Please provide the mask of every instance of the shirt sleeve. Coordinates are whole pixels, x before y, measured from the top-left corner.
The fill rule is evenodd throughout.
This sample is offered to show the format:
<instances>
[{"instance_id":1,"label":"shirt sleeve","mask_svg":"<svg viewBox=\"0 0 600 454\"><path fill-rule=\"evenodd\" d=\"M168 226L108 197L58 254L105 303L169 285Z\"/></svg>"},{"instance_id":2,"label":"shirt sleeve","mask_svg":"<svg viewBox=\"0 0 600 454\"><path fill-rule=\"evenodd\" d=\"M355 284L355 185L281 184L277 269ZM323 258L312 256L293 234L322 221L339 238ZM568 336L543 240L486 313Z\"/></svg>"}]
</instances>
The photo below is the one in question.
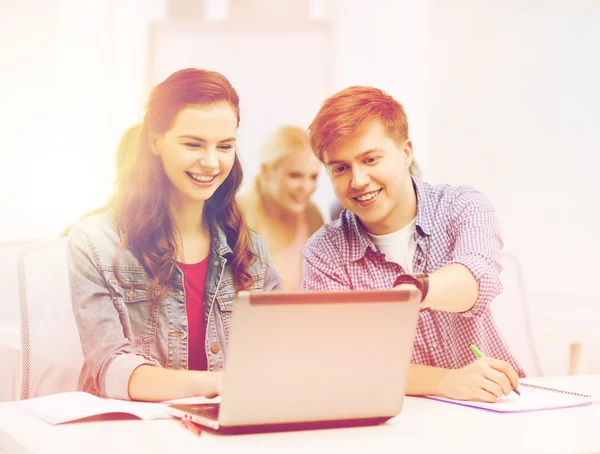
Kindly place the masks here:
<instances>
[{"instance_id":1,"label":"shirt sleeve","mask_svg":"<svg viewBox=\"0 0 600 454\"><path fill-rule=\"evenodd\" d=\"M501 251L503 247L503 242L499 232L495 212L492 206L482 193L472 190L460 195L455 203L455 217L452 235L454 243L450 263L456 263L461 264L469 270L479 284L479 291L477 300L472 308L459 314L463 317L475 317L487 310L491 301L503 290L499 275L502 270L501 259Z\"/></svg>"},{"instance_id":2,"label":"shirt sleeve","mask_svg":"<svg viewBox=\"0 0 600 454\"><path fill-rule=\"evenodd\" d=\"M136 353L128 340L123 333L123 327L107 286L95 263L91 245L87 236L76 228L72 228L68 236L67 259L74 315L78 328L86 366L93 378L95 388L100 396L126 400L130 399L128 389L131 375L136 368L144 364L159 366L156 361Z\"/></svg>"},{"instance_id":3,"label":"shirt sleeve","mask_svg":"<svg viewBox=\"0 0 600 454\"><path fill-rule=\"evenodd\" d=\"M352 288L348 275L341 263L340 255L332 241L327 236L327 231L325 226L311 237L304 249L303 254L303 279L301 291L340 291L351 290Z\"/></svg>"}]
</instances>

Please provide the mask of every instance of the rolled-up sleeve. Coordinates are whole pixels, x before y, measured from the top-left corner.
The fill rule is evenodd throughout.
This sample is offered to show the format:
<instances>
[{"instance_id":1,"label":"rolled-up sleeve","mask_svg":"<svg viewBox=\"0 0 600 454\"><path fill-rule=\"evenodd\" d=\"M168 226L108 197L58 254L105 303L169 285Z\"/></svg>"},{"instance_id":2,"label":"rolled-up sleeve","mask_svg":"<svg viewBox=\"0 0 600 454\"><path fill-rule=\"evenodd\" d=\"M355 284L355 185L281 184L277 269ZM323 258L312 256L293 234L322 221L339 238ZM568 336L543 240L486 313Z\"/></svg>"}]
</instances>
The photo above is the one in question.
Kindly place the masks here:
<instances>
[{"instance_id":1,"label":"rolled-up sleeve","mask_svg":"<svg viewBox=\"0 0 600 454\"><path fill-rule=\"evenodd\" d=\"M303 253L303 279L301 291L344 291L353 289L349 278L341 265L340 260L340 254L327 236L327 232L326 227L324 227L313 235L305 246Z\"/></svg>"},{"instance_id":2,"label":"rolled-up sleeve","mask_svg":"<svg viewBox=\"0 0 600 454\"><path fill-rule=\"evenodd\" d=\"M503 242L499 232L495 212L491 204L482 193L472 190L464 192L456 201L453 214L455 218L452 234L454 244L450 263L456 263L461 264L469 270L478 283L479 291L476 302L472 308L459 314L463 317L474 317L487 310L491 301L503 290L499 275L502 270L501 259L501 251L503 247Z\"/></svg>"},{"instance_id":3,"label":"rolled-up sleeve","mask_svg":"<svg viewBox=\"0 0 600 454\"><path fill-rule=\"evenodd\" d=\"M74 316L78 327L85 363L84 368L91 382L83 385L88 385L100 396L127 400L130 399L128 391L130 377L136 368L144 364L160 366L155 360L136 353L124 334L120 318L109 291L108 286L98 269L92 245L85 233L74 227L70 232L68 239L67 258Z\"/></svg>"}]
</instances>

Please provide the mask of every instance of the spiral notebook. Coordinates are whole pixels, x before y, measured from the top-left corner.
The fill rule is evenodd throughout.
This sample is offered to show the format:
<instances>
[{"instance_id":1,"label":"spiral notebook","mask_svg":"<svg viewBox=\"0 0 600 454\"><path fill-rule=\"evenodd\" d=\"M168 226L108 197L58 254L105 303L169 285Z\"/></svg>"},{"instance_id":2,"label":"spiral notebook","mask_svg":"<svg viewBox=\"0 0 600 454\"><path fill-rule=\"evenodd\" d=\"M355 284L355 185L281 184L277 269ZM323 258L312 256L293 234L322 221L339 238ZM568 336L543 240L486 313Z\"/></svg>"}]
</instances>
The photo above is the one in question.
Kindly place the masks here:
<instances>
[{"instance_id":1,"label":"spiral notebook","mask_svg":"<svg viewBox=\"0 0 600 454\"><path fill-rule=\"evenodd\" d=\"M513 392L507 396L500 397L496 402L492 403L472 401L462 401L434 396L426 396L427 398L464 406L476 408L503 413L512 413L536 411L566 408L588 405L592 404L592 395L571 392L560 389L540 386L530 383L520 382L518 389L521 394L520 396Z\"/></svg>"}]
</instances>

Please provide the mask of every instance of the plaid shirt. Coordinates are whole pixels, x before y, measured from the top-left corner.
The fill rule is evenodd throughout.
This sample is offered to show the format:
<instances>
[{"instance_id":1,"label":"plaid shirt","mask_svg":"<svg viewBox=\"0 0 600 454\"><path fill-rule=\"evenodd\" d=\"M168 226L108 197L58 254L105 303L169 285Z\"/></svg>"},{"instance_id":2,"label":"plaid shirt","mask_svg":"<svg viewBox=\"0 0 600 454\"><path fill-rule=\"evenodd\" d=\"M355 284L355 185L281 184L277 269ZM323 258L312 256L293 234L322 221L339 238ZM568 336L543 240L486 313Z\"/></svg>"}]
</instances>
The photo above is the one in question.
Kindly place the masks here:
<instances>
[{"instance_id":1,"label":"plaid shirt","mask_svg":"<svg viewBox=\"0 0 600 454\"><path fill-rule=\"evenodd\" d=\"M482 193L465 186L431 185L413 177L417 200L415 237L417 248L414 259L414 273L431 273L449 264L458 263L468 268L479 283L479 294L475 305L466 312L458 313L427 309L420 310L412 357L413 363L446 368L461 368L476 359L469 348L469 344L476 344L486 355L509 362L522 378L525 373L505 346L494 323L489 304L503 289L498 276L501 271L500 254L503 244L497 229L494 210ZM399 275L405 273L401 266L387 259L371 240L355 215L344 209L339 219L321 228L309 241L304 250L303 281L302 289L306 291L329 291L377 289L390 289Z\"/></svg>"}]
</instances>

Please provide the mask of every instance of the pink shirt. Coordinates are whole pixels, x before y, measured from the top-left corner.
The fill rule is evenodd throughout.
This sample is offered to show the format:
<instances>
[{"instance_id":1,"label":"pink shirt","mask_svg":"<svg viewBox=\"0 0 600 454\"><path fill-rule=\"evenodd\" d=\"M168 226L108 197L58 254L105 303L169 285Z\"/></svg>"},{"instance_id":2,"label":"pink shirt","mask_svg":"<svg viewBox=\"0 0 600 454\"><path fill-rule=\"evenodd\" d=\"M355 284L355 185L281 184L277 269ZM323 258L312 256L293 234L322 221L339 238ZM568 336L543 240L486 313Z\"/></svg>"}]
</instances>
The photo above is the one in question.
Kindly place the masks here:
<instances>
[{"instance_id":1,"label":"pink shirt","mask_svg":"<svg viewBox=\"0 0 600 454\"><path fill-rule=\"evenodd\" d=\"M205 284L208 266L208 255L205 259L195 264L189 264L177 263L184 275L185 304L188 326L188 370L199 370L203 371L208 369L205 341L206 333L206 323L204 313Z\"/></svg>"}]
</instances>

